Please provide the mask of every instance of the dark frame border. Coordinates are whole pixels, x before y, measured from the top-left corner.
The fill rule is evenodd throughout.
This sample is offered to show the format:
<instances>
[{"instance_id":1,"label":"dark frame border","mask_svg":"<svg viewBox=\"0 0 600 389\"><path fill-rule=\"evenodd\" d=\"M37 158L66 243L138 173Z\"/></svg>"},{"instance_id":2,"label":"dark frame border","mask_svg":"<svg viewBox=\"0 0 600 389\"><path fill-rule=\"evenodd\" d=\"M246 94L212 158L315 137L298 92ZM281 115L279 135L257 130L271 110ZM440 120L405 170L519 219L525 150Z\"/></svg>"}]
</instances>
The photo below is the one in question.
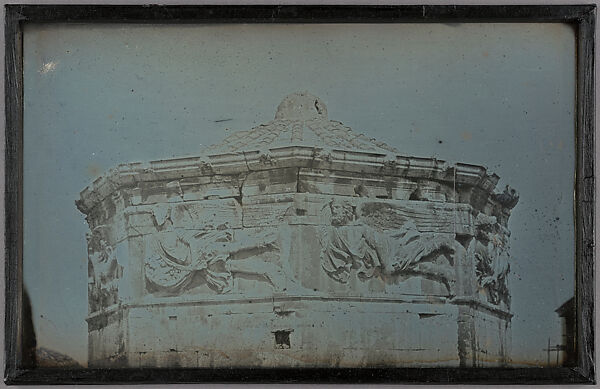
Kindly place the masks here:
<instances>
[{"instance_id":1,"label":"dark frame border","mask_svg":"<svg viewBox=\"0 0 600 389\"><path fill-rule=\"evenodd\" d=\"M331 383L400 382L524 384L595 383L594 321L595 179L594 173L595 151L595 105L594 56L596 5L523 6L519 5L491 6L470 5L330 6L268 6L264 5L204 6L175 5L171 6L146 5L5 5L5 40L6 163L5 172L5 270L6 274L5 307L5 380L6 384L153 383L225 382L278 382L282 383L309 382ZM23 142L23 115L22 44L23 24L36 22L119 23L329 23L476 22L552 22L573 24L577 34L576 173L575 192L577 316L578 365L573 368L374 368L348 369L330 368L256 369L86 369L82 370L42 369L20 369L19 320L22 314L22 280Z\"/></svg>"}]
</instances>

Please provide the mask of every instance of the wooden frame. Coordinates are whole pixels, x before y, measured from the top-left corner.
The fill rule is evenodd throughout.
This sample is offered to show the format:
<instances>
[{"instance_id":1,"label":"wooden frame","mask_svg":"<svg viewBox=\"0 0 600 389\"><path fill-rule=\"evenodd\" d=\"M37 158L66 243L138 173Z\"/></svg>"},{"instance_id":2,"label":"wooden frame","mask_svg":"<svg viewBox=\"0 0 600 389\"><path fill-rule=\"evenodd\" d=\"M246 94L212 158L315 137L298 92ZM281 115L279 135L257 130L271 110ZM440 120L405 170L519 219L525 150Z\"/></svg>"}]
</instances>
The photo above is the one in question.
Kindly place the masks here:
<instances>
[{"instance_id":1,"label":"wooden frame","mask_svg":"<svg viewBox=\"0 0 600 389\"><path fill-rule=\"evenodd\" d=\"M368 382L511 383L595 383L594 324L594 256L595 178L594 174L595 88L594 79L595 5L537 6L232 6L119 6L99 5L89 6L7 5L5 22L6 56L5 94L6 98L6 179L5 183L6 237L6 260L5 381L9 384L96 383L277 382L323 382L349 383ZM139 369L117 370L96 369L78 370L28 370L20 368L19 319L22 314L22 259L23 245L22 226L23 204L23 71L22 35L24 23L61 22L92 23L96 22L159 23L304 23L327 22L333 23L360 22L388 23L409 22L437 22L450 23L475 22L544 22L569 23L575 26L577 33L577 64L576 183L575 192L576 214L576 256L578 365L574 368L509 368L455 369L445 368L411 369L255 369Z\"/></svg>"}]
</instances>

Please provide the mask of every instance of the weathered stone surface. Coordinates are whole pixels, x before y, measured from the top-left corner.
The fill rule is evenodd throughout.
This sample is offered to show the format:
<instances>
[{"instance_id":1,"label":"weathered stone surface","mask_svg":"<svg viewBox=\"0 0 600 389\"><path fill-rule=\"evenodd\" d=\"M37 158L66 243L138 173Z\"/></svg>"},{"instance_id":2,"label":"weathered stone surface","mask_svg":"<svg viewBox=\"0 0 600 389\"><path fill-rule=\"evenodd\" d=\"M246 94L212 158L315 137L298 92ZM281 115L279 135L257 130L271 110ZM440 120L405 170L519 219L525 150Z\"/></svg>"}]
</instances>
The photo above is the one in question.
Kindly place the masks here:
<instances>
[{"instance_id":1,"label":"weathered stone surface","mask_svg":"<svg viewBox=\"0 0 600 389\"><path fill-rule=\"evenodd\" d=\"M241 189L241 197L249 196L285 193L296 193L298 184L298 168L281 168L274 172L271 170L264 170L250 173L246 176Z\"/></svg>"},{"instance_id":2,"label":"weathered stone surface","mask_svg":"<svg viewBox=\"0 0 600 389\"><path fill-rule=\"evenodd\" d=\"M339 171L310 169L300 169L298 180L298 192L316 193L346 196L353 196L386 199L408 199L418 186L417 182L393 176L373 175Z\"/></svg>"},{"instance_id":3,"label":"weathered stone surface","mask_svg":"<svg viewBox=\"0 0 600 389\"><path fill-rule=\"evenodd\" d=\"M326 300L305 298L293 300L258 301L230 300L218 305L212 302L183 305L176 308L160 305L145 305L128 308L129 321L136 324L132 327L128 357L130 367L160 366L205 367L232 366L387 366L391 365L414 366L458 366L459 362L456 341L444 334L457 332L458 307L451 305L441 305L389 300L331 299ZM240 337L235 344L231 343L231 334L239 331L238 320L243 320L246 327L253 329L252 336ZM199 348L197 338L199 333L211 334ZM310 310L310 321L305 317ZM322 348L327 348L328 353L323 353Z\"/></svg>"},{"instance_id":4,"label":"weathered stone surface","mask_svg":"<svg viewBox=\"0 0 600 389\"><path fill-rule=\"evenodd\" d=\"M89 333L88 340L88 366L101 367L123 367L126 363L127 357L128 329L129 325L128 316L125 310L114 307L106 312L98 312L89 316L87 320Z\"/></svg>"},{"instance_id":5,"label":"weathered stone surface","mask_svg":"<svg viewBox=\"0 0 600 389\"><path fill-rule=\"evenodd\" d=\"M290 95L281 103L272 122L234 134L197 157L121 165L95 181L82 192L76 206L85 214L91 230L88 236L89 280L89 365L93 367L323 366L500 366L510 361L510 290L507 279L510 263L508 218L519 197L510 186L500 193L493 192L499 178L481 166L397 155L397 150L328 119L324 102L306 92Z\"/></svg>"}]
</instances>

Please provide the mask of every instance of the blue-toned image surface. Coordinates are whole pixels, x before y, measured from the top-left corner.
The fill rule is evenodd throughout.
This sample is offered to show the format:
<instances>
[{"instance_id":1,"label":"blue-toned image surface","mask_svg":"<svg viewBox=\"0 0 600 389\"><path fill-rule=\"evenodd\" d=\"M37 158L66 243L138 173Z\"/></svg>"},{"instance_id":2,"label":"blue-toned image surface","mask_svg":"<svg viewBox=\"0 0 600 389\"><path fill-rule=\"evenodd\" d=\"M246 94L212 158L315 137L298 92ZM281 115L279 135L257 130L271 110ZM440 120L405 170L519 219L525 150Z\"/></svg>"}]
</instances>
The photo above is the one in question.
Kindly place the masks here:
<instances>
[{"instance_id":1,"label":"blue-toned image surface","mask_svg":"<svg viewBox=\"0 0 600 389\"><path fill-rule=\"evenodd\" d=\"M369 366L442 367L552 366L570 363L573 334L568 326L574 292L575 32L562 24L472 24L437 24L37 25L24 28L24 287L31 302L37 366L72 367L360 367Z\"/></svg>"}]
</instances>

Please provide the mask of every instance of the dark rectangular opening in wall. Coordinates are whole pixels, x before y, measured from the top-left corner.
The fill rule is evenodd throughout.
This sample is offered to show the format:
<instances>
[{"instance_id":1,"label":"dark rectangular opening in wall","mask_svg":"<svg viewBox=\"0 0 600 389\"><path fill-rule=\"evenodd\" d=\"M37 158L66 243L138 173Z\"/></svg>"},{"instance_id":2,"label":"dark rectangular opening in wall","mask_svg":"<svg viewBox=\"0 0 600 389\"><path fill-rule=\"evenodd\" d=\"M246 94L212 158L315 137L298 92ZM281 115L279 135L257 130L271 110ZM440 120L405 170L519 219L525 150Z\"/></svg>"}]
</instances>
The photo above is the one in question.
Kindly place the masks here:
<instances>
[{"instance_id":1,"label":"dark rectangular opening in wall","mask_svg":"<svg viewBox=\"0 0 600 389\"><path fill-rule=\"evenodd\" d=\"M418 315L420 319L424 319L433 317L441 315L440 313L419 313Z\"/></svg>"},{"instance_id":2,"label":"dark rectangular opening in wall","mask_svg":"<svg viewBox=\"0 0 600 389\"><path fill-rule=\"evenodd\" d=\"M291 330L278 330L280 331L275 331L273 332L275 337L275 348L284 349L288 349L291 347L290 344L290 336Z\"/></svg>"},{"instance_id":3,"label":"dark rectangular opening in wall","mask_svg":"<svg viewBox=\"0 0 600 389\"><path fill-rule=\"evenodd\" d=\"M307 210L306 209L296 208L296 215L299 216L305 216L307 214Z\"/></svg>"}]
</instances>

